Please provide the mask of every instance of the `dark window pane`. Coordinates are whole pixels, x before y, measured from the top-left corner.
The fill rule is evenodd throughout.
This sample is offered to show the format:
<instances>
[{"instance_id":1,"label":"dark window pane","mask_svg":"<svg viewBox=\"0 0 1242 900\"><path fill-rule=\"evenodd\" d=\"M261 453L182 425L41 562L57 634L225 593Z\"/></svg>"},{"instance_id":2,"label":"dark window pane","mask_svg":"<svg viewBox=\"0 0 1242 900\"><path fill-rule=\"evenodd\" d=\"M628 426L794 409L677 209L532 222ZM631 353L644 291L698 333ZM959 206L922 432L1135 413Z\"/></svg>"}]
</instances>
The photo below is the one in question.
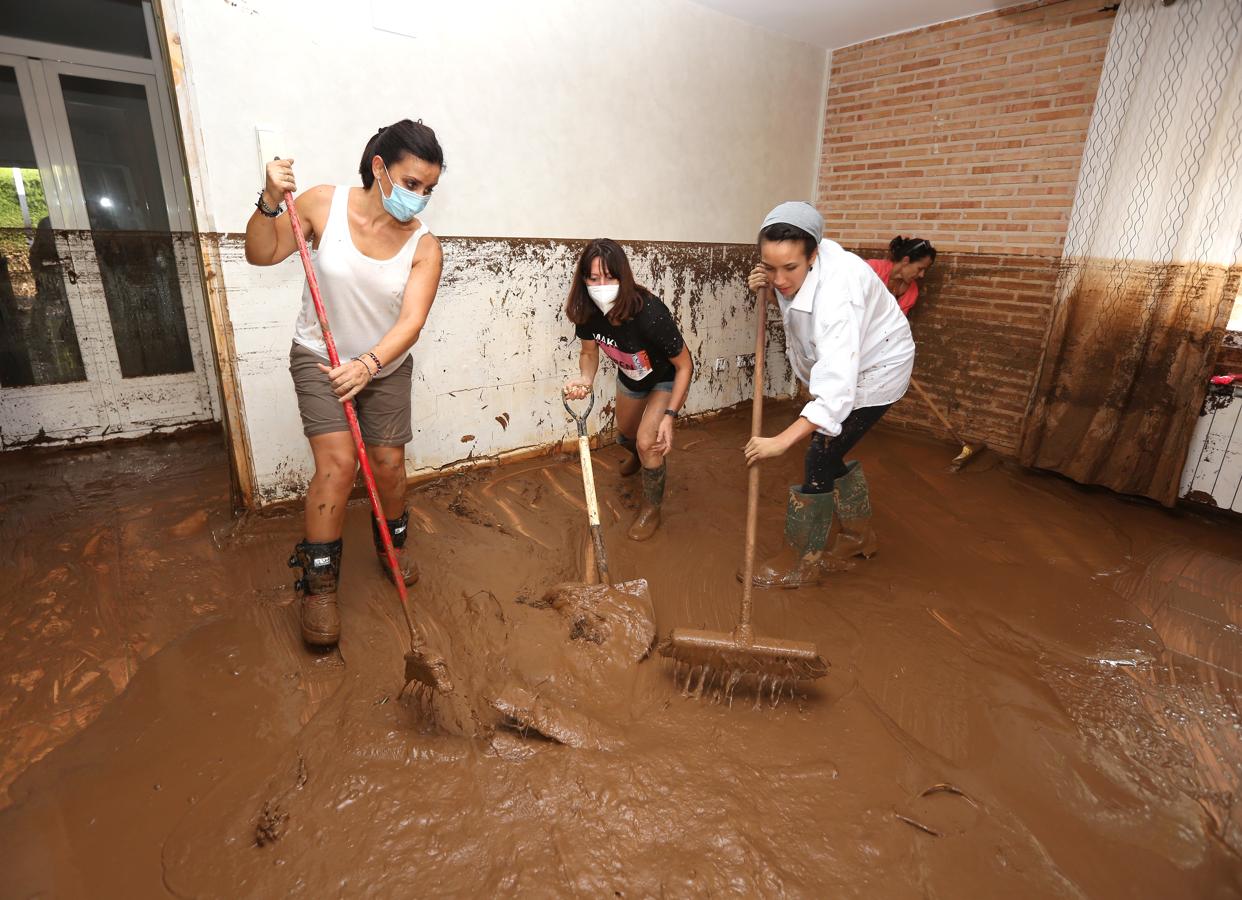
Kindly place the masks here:
<instances>
[{"instance_id":1,"label":"dark window pane","mask_svg":"<svg viewBox=\"0 0 1242 900\"><path fill-rule=\"evenodd\" d=\"M193 371L193 367L172 236L167 233L108 231L93 230L92 234L122 373L127 378Z\"/></svg>"},{"instance_id":2,"label":"dark window pane","mask_svg":"<svg viewBox=\"0 0 1242 900\"><path fill-rule=\"evenodd\" d=\"M73 382L86 380L64 280L64 269L50 222L43 187L20 98L15 73L11 67L0 67L0 387L16 387Z\"/></svg>"},{"instance_id":3,"label":"dark window pane","mask_svg":"<svg viewBox=\"0 0 1242 900\"><path fill-rule=\"evenodd\" d=\"M61 83L92 234L123 376L128 378L193 371L193 367L180 284L145 90L140 85L61 75Z\"/></svg>"},{"instance_id":4,"label":"dark window pane","mask_svg":"<svg viewBox=\"0 0 1242 900\"><path fill-rule=\"evenodd\" d=\"M4 12L0 19L0 33L7 36L146 58L151 56L142 8L140 0L18 0L18 3L4 3Z\"/></svg>"}]
</instances>

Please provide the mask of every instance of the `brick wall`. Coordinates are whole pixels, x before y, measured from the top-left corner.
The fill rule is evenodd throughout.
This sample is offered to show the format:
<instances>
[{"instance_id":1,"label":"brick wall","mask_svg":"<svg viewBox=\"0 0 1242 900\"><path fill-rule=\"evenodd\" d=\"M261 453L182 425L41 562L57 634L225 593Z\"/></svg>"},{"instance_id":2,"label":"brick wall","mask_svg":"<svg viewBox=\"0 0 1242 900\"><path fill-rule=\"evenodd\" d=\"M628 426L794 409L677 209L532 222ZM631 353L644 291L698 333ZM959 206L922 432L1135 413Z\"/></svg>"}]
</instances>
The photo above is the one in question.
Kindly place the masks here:
<instances>
[{"instance_id":1,"label":"brick wall","mask_svg":"<svg viewBox=\"0 0 1242 900\"><path fill-rule=\"evenodd\" d=\"M912 317L919 352L915 375L967 438L982 439L1003 453L1016 451L1027 398L1035 376L1083 148L1113 17L1101 0L1064 0L1033 3L946 23L834 51L825 119L818 198L828 236L867 255L878 255L896 233L931 239L940 253ZM917 428L940 428L913 394L892 411L889 420Z\"/></svg>"}]
</instances>

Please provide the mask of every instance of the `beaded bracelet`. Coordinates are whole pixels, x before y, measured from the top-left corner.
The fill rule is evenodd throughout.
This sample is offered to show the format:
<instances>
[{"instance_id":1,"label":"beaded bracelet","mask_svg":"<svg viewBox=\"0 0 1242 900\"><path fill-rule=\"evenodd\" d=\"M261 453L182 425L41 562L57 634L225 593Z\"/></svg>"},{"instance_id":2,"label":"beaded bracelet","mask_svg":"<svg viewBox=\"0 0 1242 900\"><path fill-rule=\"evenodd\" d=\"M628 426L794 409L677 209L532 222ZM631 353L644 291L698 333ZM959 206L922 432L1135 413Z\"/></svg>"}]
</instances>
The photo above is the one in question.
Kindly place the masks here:
<instances>
[{"instance_id":1,"label":"beaded bracelet","mask_svg":"<svg viewBox=\"0 0 1242 900\"><path fill-rule=\"evenodd\" d=\"M375 374L378 375L382 370L382 364L374 352L367 350L366 355L370 357L375 364L376 368Z\"/></svg>"},{"instance_id":2,"label":"beaded bracelet","mask_svg":"<svg viewBox=\"0 0 1242 900\"><path fill-rule=\"evenodd\" d=\"M269 218L276 218L286 210L283 204L278 203L276 209L274 210L267 206L264 197L264 191L260 191L257 201L255 205L262 215Z\"/></svg>"}]
</instances>

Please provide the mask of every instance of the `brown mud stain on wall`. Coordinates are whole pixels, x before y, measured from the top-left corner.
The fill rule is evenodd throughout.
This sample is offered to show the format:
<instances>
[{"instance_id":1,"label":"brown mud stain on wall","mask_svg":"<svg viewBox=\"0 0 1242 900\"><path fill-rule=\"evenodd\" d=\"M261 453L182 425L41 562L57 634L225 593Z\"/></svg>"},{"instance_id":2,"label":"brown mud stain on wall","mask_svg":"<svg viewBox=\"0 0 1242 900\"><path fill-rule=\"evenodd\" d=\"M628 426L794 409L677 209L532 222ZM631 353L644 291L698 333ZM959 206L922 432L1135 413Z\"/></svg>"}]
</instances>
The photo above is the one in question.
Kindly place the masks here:
<instances>
[{"instance_id":1,"label":"brown mud stain on wall","mask_svg":"<svg viewBox=\"0 0 1242 900\"><path fill-rule=\"evenodd\" d=\"M1206 264L1161 264L1130 260L1088 259L1064 264L1049 332L1048 356L1035 391L1023 460L1058 471L1080 481L1102 484L1125 493L1143 494L1168 503L1174 502L1188 446L1237 290L1242 269Z\"/></svg>"},{"instance_id":2,"label":"brown mud stain on wall","mask_svg":"<svg viewBox=\"0 0 1242 900\"><path fill-rule=\"evenodd\" d=\"M17 893L87 897L102 882L135 896L165 891L207 897L308 895L331 883L360 895L563 893L926 896L1228 897L1239 893L1236 765L1238 633L1228 627L1242 555L1219 526L997 463L964 480L941 473L945 444L887 431L860 443L885 552L821 588L759 595L757 632L814 641L833 665L830 676L772 708L744 690L727 703L682 698L667 666L651 658L597 681L586 643L539 602L554 583L582 578L581 480L571 456L549 457L432 483L409 493L419 526L410 541L423 566L415 612L461 686L449 703L400 697L402 636L396 597L373 562L365 504L350 505L342 571L344 637L338 653L315 657L301 647L284 560L300 529L296 514L227 525L222 455L204 469L197 447L151 459L84 454L63 480L66 496L39 491L40 472L0 458L0 478L22 515L2 525L16 568L0 709L5 735L41 725L67 690L97 702L93 724L33 766L27 743L10 744L12 804L0 816L0 865ZM614 576L648 579L659 634L678 624L728 629L734 620L745 505L747 412L687 425L670 463L664 524L653 542L625 541L628 511L615 448L598 451L596 470ZM786 485L797 480L802 459L794 452L765 467L760 518L762 554L779 545ZM573 725L554 741L509 725L499 709ZM137 665L119 696L106 662L132 645ZM163 468L152 481L123 481L150 464ZM1221 624L1208 634L1194 624L1209 612ZM774 416L793 417L796 404L776 404ZM59 514L68 498L79 510L70 521Z\"/></svg>"}]
</instances>

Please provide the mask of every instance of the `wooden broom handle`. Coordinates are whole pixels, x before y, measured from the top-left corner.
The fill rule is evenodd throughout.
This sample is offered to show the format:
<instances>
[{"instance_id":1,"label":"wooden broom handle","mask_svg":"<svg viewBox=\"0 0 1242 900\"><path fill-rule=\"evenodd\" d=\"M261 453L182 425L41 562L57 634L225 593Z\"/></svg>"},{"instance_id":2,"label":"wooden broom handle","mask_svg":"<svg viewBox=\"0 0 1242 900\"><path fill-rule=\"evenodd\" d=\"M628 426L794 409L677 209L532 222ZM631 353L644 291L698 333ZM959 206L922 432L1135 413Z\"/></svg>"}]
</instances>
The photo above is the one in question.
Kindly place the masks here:
<instances>
[{"instance_id":1,"label":"wooden broom handle","mask_svg":"<svg viewBox=\"0 0 1242 900\"><path fill-rule=\"evenodd\" d=\"M920 396L945 428L953 439L960 443L965 443L957 434L954 428L939 408L921 386L917 380L911 377L910 384Z\"/></svg>"},{"instance_id":2,"label":"wooden broom handle","mask_svg":"<svg viewBox=\"0 0 1242 900\"><path fill-rule=\"evenodd\" d=\"M750 642L753 638L751 619L753 584L757 531L757 521L760 481L760 466L758 462L748 467L748 497L741 608L736 634L739 640ZM751 438L762 435L766 331L766 310L771 289L760 290L757 296L757 320L753 375L754 381L752 411Z\"/></svg>"}]
</instances>

